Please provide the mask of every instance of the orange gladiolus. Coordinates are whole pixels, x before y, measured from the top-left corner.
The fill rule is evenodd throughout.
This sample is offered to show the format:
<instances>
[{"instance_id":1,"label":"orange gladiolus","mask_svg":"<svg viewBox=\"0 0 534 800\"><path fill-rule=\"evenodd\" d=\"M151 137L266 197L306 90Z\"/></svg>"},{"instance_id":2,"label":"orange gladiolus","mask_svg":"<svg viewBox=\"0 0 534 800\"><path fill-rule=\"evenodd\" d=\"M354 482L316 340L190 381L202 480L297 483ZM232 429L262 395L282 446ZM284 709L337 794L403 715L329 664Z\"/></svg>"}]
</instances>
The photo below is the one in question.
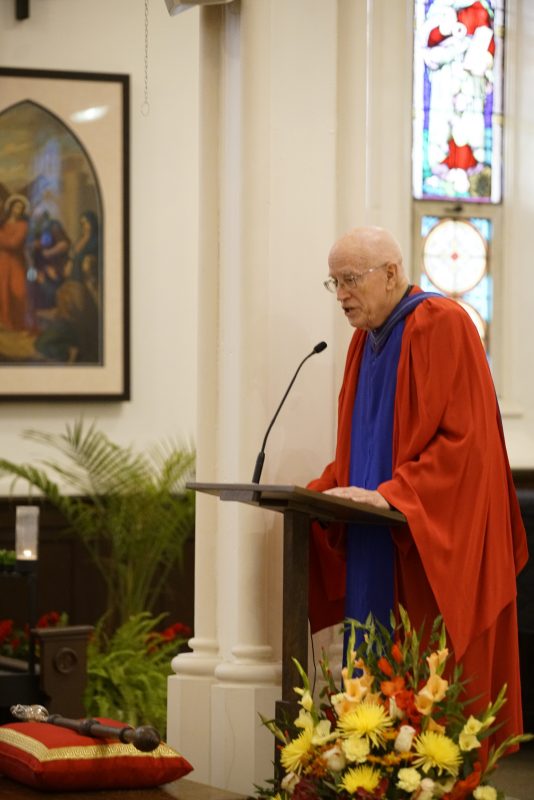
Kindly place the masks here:
<instances>
[{"instance_id":1,"label":"orange gladiolus","mask_svg":"<svg viewBox=\"0 0 534 800\"><path fill-rule=\"evenodd\" d=\"M382 681L380 685L381 691L385 696L392 696L405 689L405 682L403 676L396 676L390 681Z\"/></svg>"},{"instance_id":2,"label":"orange gladiolus","mask_svg":"<svg viewBox=\"0 0 534 800\"><path fill-rule=\"evenodd\" d=\"M386 658L382 657L378 659L377 665L381 671L389 677L393 677L394 673L393 669L391 665Z\"/></svg>"},{"instance_id":3,"label":"orange gladiolus","mask_svg":"<svg viewBox=\"0 0 534 800\"><path fill-rule=\"evenodd\" d=\"M394 660L397 664L402 664L403 662L403 658L401 650L398 644L394 643L391 649L391 655Z\"/></svg>"}]
</instances>

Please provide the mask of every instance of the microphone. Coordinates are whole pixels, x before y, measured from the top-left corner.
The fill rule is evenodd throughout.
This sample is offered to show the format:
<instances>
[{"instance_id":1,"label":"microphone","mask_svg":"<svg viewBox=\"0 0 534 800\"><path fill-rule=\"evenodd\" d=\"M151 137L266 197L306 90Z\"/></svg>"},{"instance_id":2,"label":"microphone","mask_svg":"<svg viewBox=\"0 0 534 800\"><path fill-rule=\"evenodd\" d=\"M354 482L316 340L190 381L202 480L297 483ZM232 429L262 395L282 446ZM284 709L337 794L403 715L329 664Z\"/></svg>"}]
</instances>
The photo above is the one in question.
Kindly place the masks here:
<instances>
[{"instance_id":1,"label":"microphone","mask_svg":"<svg viewBox=\"0 0 534 800\"><path fill-rule=\"evenodd\" d=\"M327 343L323 341L318 343L308 355L301 361L280 403L266 432L261 449L257 457L254 471L252 479L252 483L259 483L265 458L265 448L268 436L287 397L303 364L313 355L321 352L327 348Z\"/></svg>"}]
</instances>

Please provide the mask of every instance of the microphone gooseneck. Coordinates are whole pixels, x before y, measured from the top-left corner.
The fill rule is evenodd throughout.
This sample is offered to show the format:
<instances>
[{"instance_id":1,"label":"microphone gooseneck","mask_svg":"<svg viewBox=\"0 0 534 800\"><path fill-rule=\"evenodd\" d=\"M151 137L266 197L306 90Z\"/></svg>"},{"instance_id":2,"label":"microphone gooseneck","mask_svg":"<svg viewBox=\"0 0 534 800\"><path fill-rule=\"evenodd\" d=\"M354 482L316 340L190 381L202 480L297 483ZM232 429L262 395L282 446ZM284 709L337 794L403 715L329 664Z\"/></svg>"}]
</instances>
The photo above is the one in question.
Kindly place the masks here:
<instances>
[{"instance_id":1,"label":"microphone gooseneck","mask_svg":"<svg viewBox=\"0 0 534 800\"><path fill-rule=\"evenodd\" d=\"M301 368L308 359L315 354L323 351L327 347L327 343L323 341L318 343L308 355L301 361L270 423L265 435L260 452L258 454L252 479L252 483L259 483L265 458L265 447L269 434L286 399L292 387Z\"/></svg>"}]
</instances>

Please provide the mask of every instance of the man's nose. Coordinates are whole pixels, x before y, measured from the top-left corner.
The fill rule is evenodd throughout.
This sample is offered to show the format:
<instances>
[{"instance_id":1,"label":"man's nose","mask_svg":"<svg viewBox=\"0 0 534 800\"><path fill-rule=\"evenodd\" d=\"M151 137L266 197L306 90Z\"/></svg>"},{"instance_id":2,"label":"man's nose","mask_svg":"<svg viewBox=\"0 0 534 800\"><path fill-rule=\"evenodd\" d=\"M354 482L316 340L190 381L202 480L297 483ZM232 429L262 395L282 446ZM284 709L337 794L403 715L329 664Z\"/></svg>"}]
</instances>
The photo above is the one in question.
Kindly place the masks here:
<instances>
[{"instance_id":1,"label":"man's nose","mask_svg":"<svg viewBox=\"0 0 534 800\"><path fill-rule=\"evenodd\" d=\"M339 281L336 290L336 294L337 300L341 301L345 298L347 298L350 294L349 290L346 284L342 281Z\"/></svg>"}]
</instances>

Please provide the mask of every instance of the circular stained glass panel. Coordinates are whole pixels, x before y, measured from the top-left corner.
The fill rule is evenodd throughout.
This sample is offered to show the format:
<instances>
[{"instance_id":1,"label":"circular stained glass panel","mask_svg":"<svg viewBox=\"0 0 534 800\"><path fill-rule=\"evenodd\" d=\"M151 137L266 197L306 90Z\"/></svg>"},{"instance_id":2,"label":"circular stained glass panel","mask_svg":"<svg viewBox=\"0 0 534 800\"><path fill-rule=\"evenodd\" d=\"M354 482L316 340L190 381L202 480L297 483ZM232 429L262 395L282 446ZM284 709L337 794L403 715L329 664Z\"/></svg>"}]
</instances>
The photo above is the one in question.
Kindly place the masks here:
<instances>
[{"instance_id":1,"label":"circular stained glass panel","mask_svg":"<svg viewBox=\"0 0 534 800\"><path fill-rule=\"evenodd\" d=\"M486 325L482 317L474 307L467 303L458 300L459 303L464 309L468 314L475 325L480 336L483 342L485 341L486 333Z\"/></svg>"},{"instance_id":2,"label":"circular stained glass panel","mask_svg":"<svg viewBox=\"0 0 534 800\"><path fill-rule=\"evenodd\" d=\"M474 225L467 221L447 219L439 222L427 235L423 248L423 265L426 273L434 285L441 291L451 296L459 296L473 289L485 275L487 267L487 248L483 237Z\"/></svg>"}]
</instances>

